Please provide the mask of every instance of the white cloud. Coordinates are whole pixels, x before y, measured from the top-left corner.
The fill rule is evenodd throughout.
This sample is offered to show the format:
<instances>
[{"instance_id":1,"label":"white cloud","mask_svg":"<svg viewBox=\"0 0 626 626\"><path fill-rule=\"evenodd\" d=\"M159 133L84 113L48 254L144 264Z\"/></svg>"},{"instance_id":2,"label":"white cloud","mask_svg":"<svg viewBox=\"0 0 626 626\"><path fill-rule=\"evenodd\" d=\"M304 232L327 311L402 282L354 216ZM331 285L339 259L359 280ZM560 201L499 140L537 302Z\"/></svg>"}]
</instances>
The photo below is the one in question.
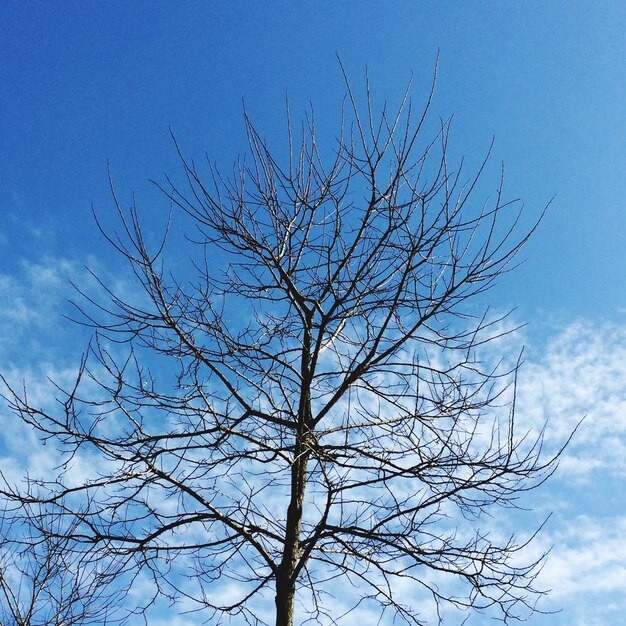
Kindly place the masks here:
<instances>
[{"instance_id":1,"label":"white cloud","mask_svg":"<svg viewBox=\"0 0 626 626\"><path fill-rule=\"evenodd\" d=\"M539 359L525 364L523 368L518 389L518 413L521 424L531 423L538 429L548 422L547 441L553 447L564 441L581 419L585 418L563 458L562 467L571 479L584 479L596 472L622 477L626 475L626 327L610 323L600 324L587 321L578 321L567 327L547 342L543 355Z\"/></svg>"},{"instance_id":2,"label":"white cloud","mask_svg":"<svg viewBox=\"0 0 626 626\"><path fill-rule=\"evenodd\" d=\"M69 336L69 330L62 316L66 303L72 292L69 283L69 278L77 273L78 268L76 264L66 259L55 259L45 258L37 261L22 261L19 265L19 271L13 275L0 274L0 361L3 365L3 371L12 366L25 367L32 363L37 366L46 361L54 354L57 359L67 356L68 346L61 341ZM61 347L65 348L65 355L60 352Z\"/></svg>"},{"instance_id":3,"label":"white cloud","mask_svg":"<svg viewBox=\"0 0 626 626\"><path fill-rule=\"evenodd\" d=\"M531 423L538 429L548 420L547 445L552 449L565 440L580 418L587 416L563 456L556 474L548 484L533 496L535 505L544 510L554 510L555 514L539 539L536 550L553 548L540 577L540 586L552 589L543 608L551 610L563 609L555 616L535 615L530 624L604 625L622 622L621 608L626 604L626 506L623 499L622 485L626 470L626 325L579 320L553 335L542 350L532 345L533 353L540 356L523 365L518 392L518 415L520 424Z\"/></svg>"},{"instance_id":4,"label":"white cloud","mask_svg":"<svg viewBox=\"0 0 626 626\"><path fill-rule=\"evenodd\" d=\"M542 537L541 542L545 547L552 542L552 552L540 576L540 584L551 590L544 609L560 609L562 613L549 624L603 624L618 624L623 618L623 608L626 604L626 543L624 539L626 532L626 515L615 517L593 517L589 515L579 515L564 522L560 528L551 530ZM537 616L530 623L542 624L543 617Z\"/></svg>"},{"instance_id":5,"label":"white cloud","mask_svg":"<svg viewBox=\"0 0 626 626\"><path fill-rule=\"evenodd\" d=\"M561 598L573 598L584 588L587 594L600 594L619 591L626 595L626 543L623 538L626 534L626 517L598 519L583 515L570 520L559 533L552 537L555 541L554 553L545 566L542 577L552 590L552 598L557 601Z\"/></svg>"}]
</instances>

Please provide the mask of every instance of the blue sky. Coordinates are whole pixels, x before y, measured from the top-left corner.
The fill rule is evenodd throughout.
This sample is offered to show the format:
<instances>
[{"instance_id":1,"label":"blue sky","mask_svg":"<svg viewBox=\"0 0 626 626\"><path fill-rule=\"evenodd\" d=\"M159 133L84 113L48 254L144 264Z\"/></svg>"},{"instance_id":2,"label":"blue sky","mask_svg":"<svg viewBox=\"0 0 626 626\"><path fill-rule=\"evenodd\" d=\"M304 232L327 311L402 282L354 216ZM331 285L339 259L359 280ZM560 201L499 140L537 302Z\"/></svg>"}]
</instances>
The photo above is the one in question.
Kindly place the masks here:
<instances>
[{"instance_id":1,"label":"blue sky","mask_svg":"<svg viewBox=\"0 0 626 626\"><path fill-rule=\"evenodd\" d=\"M81 349L82 336L63 322L68 277L79 275L85 263L109 268L111 254L98 236L90 211L93 204L106 223L112 210L107 178L107 162L125 204L134 192L148 224L160 228L165 206L148 181L179 168L168 130L171 126L186 154L199 158L205 151L226 170L244 147L242 99L264 136L280 138L284 130L285 92L295 119L313 103L320 127L334 134L344 88L335 54L339 54L353 82L358 85L367 67L376 98L398 99L412 71L415 96L426 95L438 50L440 59L433 118L453 116L451 152L466 157L469 168L477 166L495 135L495 147L480 193L494 193L501 160L505 163L507 196L521 197L531 217L554 199L540 230L525 250L526 263L489 295L496 309L516 308L515 320L529 323L510 350L526 342L529 357L521 381L520 413L530 421L550 418L555 440L585 414L590 416L551 486L537 499L538 508L552 503L555 513L542 542L555 546L544 576L554 591L546 607L565 609L560 615L535 615L530 625L617 624L617 608L626 602L623 536L626 512L621 492L626 444L626 258L623 253L626 230L626 3L594 1L300 2L269 0L265 2L4 2L0 4L0 204L0 361L2 368L38 379L42 373L64 372Z\"/></svg>"}]
</instances>

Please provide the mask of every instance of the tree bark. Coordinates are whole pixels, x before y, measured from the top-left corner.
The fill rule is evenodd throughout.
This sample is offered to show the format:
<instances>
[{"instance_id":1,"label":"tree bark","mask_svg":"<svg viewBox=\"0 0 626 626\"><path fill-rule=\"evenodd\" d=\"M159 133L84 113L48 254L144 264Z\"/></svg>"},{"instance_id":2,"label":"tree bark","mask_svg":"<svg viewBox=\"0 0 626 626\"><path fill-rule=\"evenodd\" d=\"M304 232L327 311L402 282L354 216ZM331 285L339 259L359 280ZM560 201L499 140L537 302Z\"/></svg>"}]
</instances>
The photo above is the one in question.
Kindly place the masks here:
<instances>
[{"instance_id":1,"label":"tree bark","mask_svg":"<svg viewBox=\"0 0 626 626\"><path fill-rule=\"evenodd\" d=\"M296 583L296 571L301 554L300 537L304 499L307 480L307 466L310 455L311 427L312 416L310 388L310 371L311 361L310 354L311 338L309 317L303 340L302 357L301 361L302 391L298 410L297 425L294 447L294 455L291 470L291 494L287 514L285 533L285 540L281 562L276 577L276 626L293 626Z\"/></svg>"},{"instance_id":2,"label":"tree bark","mask_svg":"<svg viewBox=\"0 0 626 626\"><path fill-rule=\"evenodd\" d=\"M292 466L291 479L291 496L287 514L285 541L281 563L279 567L276 579L276 626L293 626L296 570L301 553L300 546L300 536L304 498L306 487L306 477L309 454L309 438L306 424L303 432L298 432L294 454L295 458Z\"/></svg>"}]
</instances>

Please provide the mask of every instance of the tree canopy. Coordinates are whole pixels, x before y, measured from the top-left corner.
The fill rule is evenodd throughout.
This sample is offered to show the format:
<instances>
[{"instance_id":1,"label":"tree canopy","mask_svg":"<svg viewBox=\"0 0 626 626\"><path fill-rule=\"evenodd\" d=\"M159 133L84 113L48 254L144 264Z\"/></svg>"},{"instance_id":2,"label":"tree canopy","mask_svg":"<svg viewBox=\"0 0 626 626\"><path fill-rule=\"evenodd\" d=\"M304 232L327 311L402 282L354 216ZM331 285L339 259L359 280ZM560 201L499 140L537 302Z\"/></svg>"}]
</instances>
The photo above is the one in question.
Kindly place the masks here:
<instances>
[{"instance_id":1,"label":"tree canopy","mask_svg":"<svg viewBox=\"0 0 626 626\"><path fill-rule=\"evenodd\" d=\"M368 90L363 107L349 88L333 151L319 148L312 114L296 134L289 119L287 152L274 152L245 114L249 151L228 177L209 161L199 166L178 147L185 181L168 178L158 185L171 204L172 219L188 223L188 260L181 273L168 267L167 236L157 246L148 245L147 226L134 204L127 210L113 191L120 227L116 233L102 227L100 232L128 262L135 287L121 291L100 278L100 297L83 290L79 319L95 333L72 389L60 389L57 409L34 406L24 392L5 392L15 413L62 450L64 463L57 476L29 478L25 485L4 487L5 498L20 504L34 522L54 517L55 525L38 525L51 541L66 537L65 551L91 563L103 562L129 584L148 576L150 590L132 610L142 613L162 596L200 613L209 623L292 624L339 624L363 609L414 626L428 623L423 591L438 611L446 605L480 610L489 606L503 619L527 616L540 592L532 586L541 559L519 560L527 541L494 533L483 514L495 507L515 506L520 494L541 484L555 469L556 457L543 458L541 433L532 435L515 425L514 387L520 360L508 368L479 358L484 345L510 331L505 313L482 311L483 295L511 266L536 226L521 227L519 204L503 200L502 181L489 203L473 199L483 168L469 178L447 162L449 121L427 138L425 122L432 95L416 114L407 90L398 108L376 111ZM87 458L92 470L78 480L71 468Z\"/></svg>"}]
</instances>

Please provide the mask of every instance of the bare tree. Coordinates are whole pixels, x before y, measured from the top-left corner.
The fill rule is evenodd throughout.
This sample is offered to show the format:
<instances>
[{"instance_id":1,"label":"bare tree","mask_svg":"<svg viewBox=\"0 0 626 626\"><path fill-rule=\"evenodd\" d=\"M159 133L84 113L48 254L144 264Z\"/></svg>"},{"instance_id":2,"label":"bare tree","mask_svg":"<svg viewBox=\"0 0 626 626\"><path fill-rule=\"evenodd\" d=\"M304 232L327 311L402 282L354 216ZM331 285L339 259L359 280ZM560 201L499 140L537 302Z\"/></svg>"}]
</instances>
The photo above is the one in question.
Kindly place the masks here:
<instances>
[{"instance_id":1,"label":"bare tree","mask_svg":"<svg viewBox=\"0 0 626 626\"><path fill-rule=\"evenodd\" d=\"M122 296L100 279L106 297L95 298L83 291L82 321L97 329L73 389L62 392L60 412L33 406L21 392L7 394L15 413L63 448L70 462L81 454L98 461L98 473L77 484L62 477L32 482L15 497L25 503L37 502L71 526L71 544L123 562L126 572L151 576L154 593L138 611L161 595L189 610L202 610L212 624L234 616L251 624L338 623L355 607L374 608L407 624L426 624L426 619L402 588L416 598L424 590L436 607L489 608L506 621L533 611L538 592L533 585L540 561L521 564L518 553L527 542L492 535L482 513L497 507L515 506L518 495L540 484L555 468L555 458L544 459L541 433L533 438L515 428L514 385L519 362L506 370L479 361L478 350L507 330L503 318L480 312L481 295L507 270L535 227L521 228L519 207L502 199L500 184L491 203L475 204L472 195L484 167L468 180L447 162L448 122L425 143L422 138L431 97L416 116L407 90L398 109L376 111L368 94L363 108L348 86L345 112L331 158L318 146L312 114L297 135L288 124L288 152L279 160L245 114L249 153L228 178L207 161L205 174L179 150L186 181L158 184L181 220L190 222L188 274L168 272L165 241L152 250L135 205L125 211L113 191L122 231L100 230L130 265L139 288Z\"/></svg>"}]
</instances>

